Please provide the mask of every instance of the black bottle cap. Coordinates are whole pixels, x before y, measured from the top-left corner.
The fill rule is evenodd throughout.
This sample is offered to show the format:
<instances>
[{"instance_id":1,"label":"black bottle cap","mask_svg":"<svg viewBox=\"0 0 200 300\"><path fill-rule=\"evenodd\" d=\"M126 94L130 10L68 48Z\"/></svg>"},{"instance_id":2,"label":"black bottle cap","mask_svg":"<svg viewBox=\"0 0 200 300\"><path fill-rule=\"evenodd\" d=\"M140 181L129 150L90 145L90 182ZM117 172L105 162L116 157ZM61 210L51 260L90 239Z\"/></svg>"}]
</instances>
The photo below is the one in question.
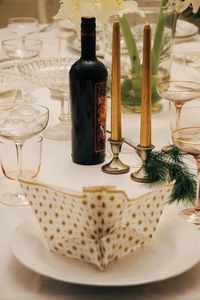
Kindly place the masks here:
<instances>
[{"instance_id":1,"label":"black bottle cap","mask_svg":"<svg viewBox=\"0 0 200 300\"><path fill-rule=\"evenodd\" d=\"M94 17L81 17L81 31L86 32L94 32L96 28L96 18Z\"/></svg>"}]
</instances>

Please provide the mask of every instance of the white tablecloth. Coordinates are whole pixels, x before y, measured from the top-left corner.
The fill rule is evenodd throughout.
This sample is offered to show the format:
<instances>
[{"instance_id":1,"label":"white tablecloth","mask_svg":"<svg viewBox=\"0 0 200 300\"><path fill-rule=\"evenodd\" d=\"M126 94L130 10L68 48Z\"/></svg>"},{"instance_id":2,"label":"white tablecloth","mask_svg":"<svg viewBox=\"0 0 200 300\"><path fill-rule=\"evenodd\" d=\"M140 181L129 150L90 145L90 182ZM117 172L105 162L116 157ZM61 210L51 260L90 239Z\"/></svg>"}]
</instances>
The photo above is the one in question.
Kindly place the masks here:
<instances>
[{"instance_id":1,"label":"white tablecloth","mask_svg":"<svg viewBox=\"0 0 200 300\"><path fill-rule=\"evenodd\" d=\"M11 207L0 205L0 300L5 300L18 299L23 300L48 299L86 300L107 299L168 299L200 299L200 263L182 275L164 281L140 286L112 288L81 286L61 282L39 275L20 264L12 253L9 246L10 240L17 226L26 220L30 220L33 216L29 207ZM45 139L43 146L41 171L38 178L49 183L72 188L77 190L81 190L82 186L106 184L113 184L124 189L129 195L134 196L149 190L146 186L133 182L129 179L130 174L115 176L107 175L101 172L100 166L82 167L72 164L70 156L70 142L55 141ZM168 103L163 100L163 108L161 112L153 115L153 136L152 134L153 144L158 148L170 142L170 132L168 118ZM79 54L66 46L64 41L61 49L55 36L55 31L50 32L37 34L45 40L43 51L40 56L50 56L54 55L69 56L79 56ZM139 127L140 119L139 115L127 114L123 116L123 135L136 143L139 141ZM50 112L50 125L56 122L60 107L59 102L51 100L49 91L46 89L38 89L34 94L36 101L48 105ZM174 52L179 53L182 51L198 51L200 44L200 36L196 36L190 41L184 42L175 45ZM199 73L178 64L174 60L172 71L173 76L195 77L199 79ZM135 170L139 164L133 151L127 154L132 149L125 147L122 156L123 161L131 165L131 171ZM15 184L9 181L0 172L0 188L1 192L15 188ZM171 213L176 214L180 207L172 206L164 208ZM0 40L4 39L8 34L7 29L0 30ZM106 158L109 161L109 152Z\"/></svg>"}]
</instances>

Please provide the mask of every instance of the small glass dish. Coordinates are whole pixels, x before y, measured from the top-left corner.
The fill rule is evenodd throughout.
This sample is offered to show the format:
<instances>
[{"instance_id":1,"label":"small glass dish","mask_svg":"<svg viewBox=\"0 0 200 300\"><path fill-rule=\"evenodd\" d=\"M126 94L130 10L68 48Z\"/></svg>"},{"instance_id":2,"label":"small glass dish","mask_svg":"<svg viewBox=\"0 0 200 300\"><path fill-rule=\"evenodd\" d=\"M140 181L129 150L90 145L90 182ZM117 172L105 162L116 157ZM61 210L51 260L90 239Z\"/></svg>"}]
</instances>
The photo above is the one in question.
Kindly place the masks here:
<instances>
[{"instance_id":1,"label":"small glass dish","mask_svg":"<svg viewBox=\"0 0 200 300\"><path fill-rule=\"evenodd\" d=\"M40 53L42 49L42 41L38 39L27 39L14 38L16 39L11 39L3 40L2 43L2 47L6 55L11 58L16 59L25 59L37 57Z\"/></svg>"}]
</instances>

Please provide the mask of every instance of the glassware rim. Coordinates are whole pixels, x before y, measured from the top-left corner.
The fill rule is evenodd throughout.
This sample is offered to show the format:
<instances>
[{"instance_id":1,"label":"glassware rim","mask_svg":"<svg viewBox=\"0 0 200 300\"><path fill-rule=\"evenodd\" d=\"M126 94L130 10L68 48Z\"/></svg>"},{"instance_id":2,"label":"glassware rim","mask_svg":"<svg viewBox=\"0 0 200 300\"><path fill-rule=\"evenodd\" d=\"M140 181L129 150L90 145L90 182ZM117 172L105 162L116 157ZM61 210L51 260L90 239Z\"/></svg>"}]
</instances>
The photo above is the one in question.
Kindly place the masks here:
<instances>
[{"instance_id":1,"label":"glassware rim","mask_svg":"<svg viewBox=\"0 0 200 300\"><path fill-rule=\"evenodd\" d=\"M50 74L50 72L47 74L41 74L41 75L38 73L33 74L33 72L28 70L24 71L24 68L28 65L34 65L38 64L38 66L40 62L42 63L50 61L50 62L63 61L72 61L71 67L73 63L77 61L77 58L71 57L46 57L44 58L40 58L30 61L25 61L21 63L20 63L16 66L20 73L25 75L32 76L37 76L35 75L41 76L41 78L49 77L50 78L55 78L55 73ZM63 74L62 73L59 77L59 74L56 74L56 78L63 78Z\"/></svg>"},{"instance_id":2,"label":"glassware rim","mask_svg":"<svg viewBox=\"0 0 200 300\"><path fill-rule=\"evenodd\" d=\"M47 106L40 104L33 103L33 104L28 103L24 104L26 103L22 104L18 104L14 105L15 106L10 109L5 111L2 111L0 115L0 119L1 119L1 115L2 116L9 113L10 112L16 109L17 108L24 108L28 106L29 107L35 107L35 108L39 107L43 109L44 111L41 112L40 116L45 116L43 115L49 114L49 108Z\"/></svg>"},{"instance_id":3,"label":"glassware rim","mask_svg":"<svg viewBox=\"0 0 200 300\"><path fill-rule=\"evenodd\" d=\"M160 90L172 92L178 93L181 92L187 93L194 92L200 92L200 86L200 82L196 81L182 80L167 80L169 81L165 81L159 82L157 85L158 90L160 86ZM197 85L199 85L199 88L192 88L188 91L184 90L179 90L167 89L169 88L165 89L161 87L167 84L174 83L179 83L177 82L184 83L193 83Z\"/></svg>"},{"instance_id":4,"label":"glassware rim","mask_svg":"<svg viewBox=\"0 0 200 300\"><path fill-rule=\"evenodd\" d=\"M30 147L31 145L35 145L41 143L44 139L42 135L39 134L35 136L26 140L25 139L24 145ZM9 146L13 147L14 144L12 140L7 139L4 137L0 137L0 144L4 144L9 147Z\"/></svg>"},{"instance_id":5,"label":"glassware rim","mask_svg":"<svg viewBox=\"0 0 200 300\"><path fill-rule=\"evenodd\" d=\"M2 40L2 47L5 46L14 46L16 45L15 42L20 42L22 45L22 42L23 44L22 39L18 38L10 38L8 39ZM42 46L43 42L41 39L27 38L26 37L25 44L26 44L30 42L32 46L33 45Z\"/></svg>"},{"instance_id":6,"label":"glassware rim","mask_svg":"<svg viewBox=\"0 0 200 300\"><path fill-rule=\"evenodd\" d=\"M172 131L172 137L173 141L175 139L174 136L176 133L181 131L182 130L193 129L197 128L196 129L198 128L200 131L200 126L189 126L187 127L183 127L176 129ZM193 145L200 145L200 140L199 143L191 142L187 141L182 138L178 138L179 142L181 142L181 140L184 144ZM179 148L178 146L177 148ZM176 146L176 143L175 144Z\"/></svg>"},{"instance_id":7,"label":"glassware rim","mask_svg":"<svg viewBox=\"0 0 200 300\"><path fill-rule=\"evenodd\" d=\"M11 17L9 18L8 19L8 24L11 24L16 22L16 21L20 23L18 24L23 23L31 23L33 21L36 23L34 24L39 24L39 20L37 18L33 17ZM22 20L26 20L28 22L22 22Z\"/></svg>"}]
</instances>

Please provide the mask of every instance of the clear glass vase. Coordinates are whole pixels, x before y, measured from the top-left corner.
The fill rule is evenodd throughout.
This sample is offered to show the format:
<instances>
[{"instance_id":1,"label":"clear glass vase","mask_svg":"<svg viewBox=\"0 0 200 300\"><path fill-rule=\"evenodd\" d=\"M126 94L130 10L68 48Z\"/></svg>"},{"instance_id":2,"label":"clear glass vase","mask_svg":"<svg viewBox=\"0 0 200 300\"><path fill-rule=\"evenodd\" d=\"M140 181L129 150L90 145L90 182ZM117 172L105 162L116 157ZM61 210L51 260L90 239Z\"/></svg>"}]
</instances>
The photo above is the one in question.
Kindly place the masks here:
<instances>
[{"instance_id":1,"label":"clear glass vase","mask_svg":"<svg viewBox=\"0 0 200 300\"><path fill-rule=\"evenodd\" d=\"M122 84L121 88L122 94L122 103L126 110L130 111L139 112L140 110L141 96L141 81L142 61L143 39L143 32L144 22L146 21L151 25L152 33L152 49L151 53L152 65L152 76L151 80L152 86L152 107L153 111L157 111L161 109L160 101L160 97L157 92L156 86L158 81L169 80L172 60L172 51L174 40L177 16L174 6L161 6L169 1L165 0L137 0L140 9L145 13L145 18L135 13L128 14L124 17L120 18L121 32L121 66ZM106 25L105 32L105 60L108 65L111 60L111 53L108 52L113 48L107 44L112 42L111 35L109 39L109 25ZM130 37L127 32L130 28L133 39L133 41L130 41Z\"/></svg>"}]
</instances>

